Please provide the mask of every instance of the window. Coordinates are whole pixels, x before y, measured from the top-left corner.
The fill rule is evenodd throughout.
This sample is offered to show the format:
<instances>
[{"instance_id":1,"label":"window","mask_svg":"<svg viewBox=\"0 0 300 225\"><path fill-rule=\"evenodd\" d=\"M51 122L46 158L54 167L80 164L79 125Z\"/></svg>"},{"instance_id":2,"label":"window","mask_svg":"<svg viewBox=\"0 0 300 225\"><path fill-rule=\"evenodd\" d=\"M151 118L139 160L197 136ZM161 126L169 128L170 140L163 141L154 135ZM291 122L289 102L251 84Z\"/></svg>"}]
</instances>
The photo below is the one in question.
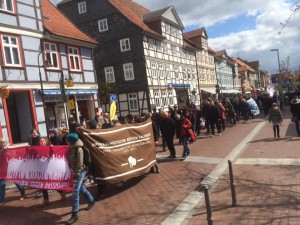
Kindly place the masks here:
<instances>
[{"instance_id":1,"label":"window","mask_svg":"<svg viewBox=\"0 0 300 225\"><path fill-rule=\"evenodd\" d=\"M188 69L184 68L182 70L183 75L183 79L187 79L187 70Z\"/></svg>"},{"instance_id":2,"label":"window","mask_svg":"<svg viewBox=\"0 0 300 225\"><path fill-rule=\"evenodd\" d=\"M164 69L163 64L159 64L158 68L159 72L159 76L160 78L164 78Z\"/></svg>"},{"instance_id":3,"label":"window","mask_svg":"<svg viewBox=\"0 0 300 225\"><path fill-rule=\"evenodd\" d=\"M134 80L134 76L133 65L132 63L127 63L129 64L123 64L123 67L125 79L126 81L129 80Z\"/></svg>"},{"instance_id":4,"label":"window","mask_svg":"<svg viewBox=\"0 0 300 225\"><path fill-rule=\"evenodd\" d=\"M156 42L157 50L158 52L162 52L162 43L159 41Z\"/></svg>"},{"instance_id":5,"label":"window","mask_svg":"<svg viewBox=\"0 0 300 225\"><path fill-rule=\"evenodd\" d=\"M106 80L106 83L114 83L115 81L114 71L113 67L108 67L104 68Z\"/></svg>"},{"instance_id":6,"label":"window","mask_svg":"<svg viewBox=\"0 0 300 225\"><path fill-rule=\"evenodd\" d=\"M125 39L120 40L120 42L121 52L130 50L130 43L129 38Z\"/></svg>"},{"instance_id":7,"label":"window","mask_svg":"<svg viewBox=\"0 0 300 225\"><path fill-rule=\"evenodd\" d=\"M99 20L98 22L99 32L105 31L108 30L108 26L107 19L102 19L104 20Z\"/></svg>"},{"instance_id":8,"label":"window","mask_svg":"<svg viewBox=\"0 0 300 225\"><path fill-rule=\"evenodd\" d=\"M79 49L74 47L68 47L68 53L70 69L72 71L81 71L81 67L80 58Z\"/></svg>"},{"instance_id":9,"label":"window","mask_svg":"<svg viewBox=\"0 0 300 225\"><path fill-rule=\"evenodd\" d=\"M85 1L83 2L78 3L78 6L79 14L83 14L83 13L87 12L86 6L86 2Z\"/></svg>"},{"instance_id":10,"label":"window","mask_svg":"<svg viewBox=\"0 0 300 225\"><path fill-rule=\"evenodd\" d=\"M162 93L162 106L167 106L168 105L167 100L166 92L164 91L162 91L161 95Z\"/></svg>"},{"instance_id":11,"label":"window","mask_svg":"<svg viewBox=\"0 0 300 225\"><path fill-rule=\"evenodd\" d=\"M155 40L150 38L149 37L148 42L149 49L154 50L155 50Z\"/></svg>"},{"instance_id":12,"label":"window","mask_svg":"<svg viewBox=\"0 0 300 225\"><path fill-rule=\"evenodd\" d=\"M46 55L46 59L51 66L51 69L59 69L58 54L59 56L57 49L57 45L52 43L45 42L44 44L44 48Z\"/></svg>"},{"instance_id":13,"label":"window","mask_svg":"<svg viewBox=\"0 0 300 225\"><path fill-rule=\"evenodd\" d=\"M0 0L0 10L12 12L14 12L13 0Z\"/></svg>"},{"instance_id":14,"label":"window","mask_svg":"<svg viewBox=\"0 0 300 225\"><path fill-rule=\"evenodd\" d=\"M178 67L174 67L174 73L175 79L178 79L179 77Z\"/></svg>"},{"instance_id":15,"label":"window","mask_svg":"<svg viewBox=\"0 0 300 225\"><path fill-rule=\"evenodd\" d=\"M165 24L165 32L168 34L170 34L170 25L169 24Z\"/></svg>"},{"instance_id":16,"label":"window","mask_svg":"<svg viewBox=\"0 0 300 225\"><path fill-rule=\"evenodd\" d=\"M152 78L156 78L157 76L157 64L154 62L152 62L151 65L151 74Z\"/></svg>"},{"instance_id":17,"label":"window","mask_svg":"<svg viewBox=\"0 0 300 225\"><path fill-rule=\"evenodd\" d=\"M7 66L22 66L20 58L19 43L19 38L14 36L10 36L2 35L2 47L4 54L4 64Z\"/></svg>"},{"instance_id":18,"label":"window","mask_svg":"<svg viewBox=\"0 0 300 225\"><path fill-rule=\"evenodd\" d=\"M166 78L171 78L170 75L170 65L168 64L164 66L166 67L165 68Z\"/></svg>"},{"instance_id":19,"label":"window","mask_svg":"<svg viewBox=\"0 0 300 225\"><path fill-rule=\"evenodd\" d=\"M129 103L129 109L132 110L138 110L138 105L137 94L133 93L134 94L130 94L128 95Z\"/></svg>"},{"instance_id":20,"label":"window","mask_svg":"<svg viewBox=\"0 0 300 225\"><path fill-rule=\"evenodd\" d=\"M172 91L168 91L169 103L169 105L173 105L174 104L174 100Z\"/></svg>"},{"instance_id":21,"label":"window","mask_svg":"<svg viewBox=\"0 0 300 225\"><path fill-rule=\"evenodd\" d=\"M155 105L156 107L160 107L160 100L159 91L154 91L154 95Z\"/></svg>"}]
</instances>

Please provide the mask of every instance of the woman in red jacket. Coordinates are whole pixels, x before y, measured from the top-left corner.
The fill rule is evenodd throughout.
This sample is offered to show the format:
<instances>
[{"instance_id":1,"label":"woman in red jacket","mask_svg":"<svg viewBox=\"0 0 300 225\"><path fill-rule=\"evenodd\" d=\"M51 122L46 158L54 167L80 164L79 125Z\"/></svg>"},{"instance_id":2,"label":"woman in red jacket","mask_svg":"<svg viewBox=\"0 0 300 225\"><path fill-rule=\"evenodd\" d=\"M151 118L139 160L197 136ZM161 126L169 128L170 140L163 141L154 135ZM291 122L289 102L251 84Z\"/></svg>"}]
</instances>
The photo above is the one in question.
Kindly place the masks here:
<instances>
[{"instance_id":1,"label":"woman in red jacket","mask_svg":"<svg viewBox=\"0 0 300 225\"><path fill-rule=\"evenodd\" d=\"M179 114L176 114L175 119L180 122L180 126L177 127L179 128L178 131L179 139L180 139L183 146L183 153L182 158L185 159L190 153L190 151L188 147L188 134L187 129L191 129L192 127L192 125L190 121L186 118Z\"/></svg>"}]
</instances>

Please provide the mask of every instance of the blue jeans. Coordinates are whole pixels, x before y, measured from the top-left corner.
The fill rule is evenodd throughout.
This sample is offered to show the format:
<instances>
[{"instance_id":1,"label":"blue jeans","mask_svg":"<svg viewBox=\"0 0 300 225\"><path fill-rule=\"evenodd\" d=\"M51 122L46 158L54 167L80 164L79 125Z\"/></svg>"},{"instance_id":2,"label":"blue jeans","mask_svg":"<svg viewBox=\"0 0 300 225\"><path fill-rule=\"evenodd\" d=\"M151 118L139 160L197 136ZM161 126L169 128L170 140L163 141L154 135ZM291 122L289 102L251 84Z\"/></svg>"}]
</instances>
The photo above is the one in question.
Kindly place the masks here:
<instances>
[{"instance_id":1,"label":"blue jeans","mask_svg":"<svg viewBox=\"0 0 300 225\"><path fill-rule=\"evenodd\" d=\"M85 176L86 172L87 171L82 171L79 176L75 179L76 183L73 186L72 196L73 200L72 207L72 212L78 212L79 210L79 196L80 192L87 198L89 202L94 201L94 199L93 197L88 190L87 191L85 187L83 184L83 180Z\"/></svg>"},{"instance_id":2,"label":"blue jeans","mask_svg":"<svg viewBox=\"0 0 300 225\"><path fill-rule=\"evenodd\" d=\"M186 136L181 136L180 139L183 146L183 155L181 156L188 156L190 153L190 151L188 147L188 137Z\"/></svg>"},{"instance_id":3,"label":"blue jeans","mask_svg":"<svg viewBox=\"0 0 300 225\"><path fill-rule=\"evenodd\" d=\"M6 180L0 180L0 203L4 203L5 199L6 185Z\"/></svg>"}]
</instances>

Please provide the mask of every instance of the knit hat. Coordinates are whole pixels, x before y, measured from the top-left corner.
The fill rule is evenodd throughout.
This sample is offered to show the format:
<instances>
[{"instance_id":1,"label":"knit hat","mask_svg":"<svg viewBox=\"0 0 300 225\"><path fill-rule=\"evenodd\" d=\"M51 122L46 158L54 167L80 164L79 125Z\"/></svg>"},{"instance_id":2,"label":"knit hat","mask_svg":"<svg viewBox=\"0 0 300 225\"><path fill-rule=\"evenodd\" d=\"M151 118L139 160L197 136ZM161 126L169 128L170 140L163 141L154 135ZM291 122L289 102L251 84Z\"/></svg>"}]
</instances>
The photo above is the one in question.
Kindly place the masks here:
<instances>
[{"instance_id":1,"label":"knit hat","mask_svg":"<svg viewBox=\"0 0 300 225\"><path fill-rule=\"evenodd\" d=\"M77 133L71 133L67 135L66 140L70 143L72 144L70 145L73 145L78 141L79 137Z\"/></svg>"},{"instance_id":2,"label":"knit hat","mask_svg":"<svg viewBox=\"0 0 300 225\"><path fill-rule=\"evenodd\" d=\"M273 103L272 106L277 106L277 104L275 103Z\"/></svg>"}]
</instances>

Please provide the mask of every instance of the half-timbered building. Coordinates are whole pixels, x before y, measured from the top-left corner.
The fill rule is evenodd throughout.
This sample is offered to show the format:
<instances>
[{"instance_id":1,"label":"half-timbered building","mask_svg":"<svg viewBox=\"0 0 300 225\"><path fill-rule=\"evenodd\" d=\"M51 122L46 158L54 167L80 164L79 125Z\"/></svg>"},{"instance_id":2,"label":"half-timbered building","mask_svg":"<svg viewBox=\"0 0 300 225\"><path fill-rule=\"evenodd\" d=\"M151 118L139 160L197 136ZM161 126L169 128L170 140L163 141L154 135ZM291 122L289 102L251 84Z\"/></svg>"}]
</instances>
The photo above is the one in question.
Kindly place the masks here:
<instances>
[{"instance_id":1,"label":"half-timbered building","mask_svg":"<svg viewBox=\"0 0 300 225\"><path fill-rule=\"evenodd\" d=\"M113 94L117 95L118 114L122 116L150 111L154 108L159 109L165 109L176 104L180 107L187 106L192 102L199 105L199 97L195 51L194 47L184 40L182 33L184 27L176 11L172 6L152 12L130 0L104 0L75 1L65 0L58 4L58 8L66 15L79 27L90 35L98 40L101 45L101 49L95 51L95 65L99 82L99 92L104 110L108 111L109 95Z\"/></svg>"}]
</instances>

